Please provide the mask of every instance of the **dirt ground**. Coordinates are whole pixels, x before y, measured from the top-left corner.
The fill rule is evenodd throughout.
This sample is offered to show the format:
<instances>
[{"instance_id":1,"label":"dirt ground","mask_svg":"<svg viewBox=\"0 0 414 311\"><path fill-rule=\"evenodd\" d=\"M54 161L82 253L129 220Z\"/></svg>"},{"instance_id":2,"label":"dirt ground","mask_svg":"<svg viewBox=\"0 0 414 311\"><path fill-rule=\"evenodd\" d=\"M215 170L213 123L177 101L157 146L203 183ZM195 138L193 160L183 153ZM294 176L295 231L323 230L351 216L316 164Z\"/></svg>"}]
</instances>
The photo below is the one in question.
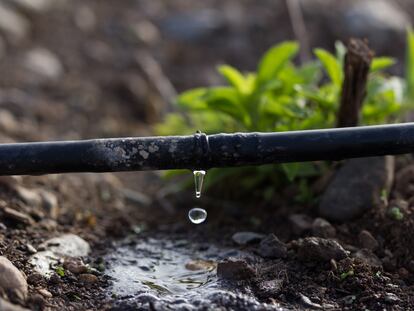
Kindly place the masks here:
<instances>
[{"instance_id":1,"label":"dirt ground","mask_svg":"<svg viewBox=\"0 0 414 311\"><path fill-rule=\"evenodd\" d=\"M281 259L268 259L254 267L256 272L248 282L259 301L290 309L377 310L414 310L414 254L413 229L414 161L409 155L397 159L395 185L388 199L354 221L341 224L333 223L327 238L336 240L346 250L354 253L366 248L361 241L361 231L368 231L378 243L368 252L380 261L376 265L350 256L321 263L307 262L300 258L300 240L315 235L310 225L318 216L315 207L289 202L287 193L271 203L253 201L227 202L207 197L204 201L209 213L208 222L199 226L190 225L186 215L193 203L192 192L174 193L159 172L104 174L75 174L42 176L0 177L0 255L8 258L27 278L29 293L26 301L0 290L0 297L33 310L110 310L117 301L105 292L112 282L105 274L105 263L102 259L114 242L134 232L142 231L167 236L173 233L211 242L233 245L232 236L235 232L251 231L275 235L287 245L287 255ZM260 55L273 43L293 37L285 6L274 1L206 1L195 4L187 1L151 1L121 0L62 1L46 10L36 10L10 5L24 20L24 32L4 30L0 62L0 142L10 142L150 135L152 124L171 108L171 101L176 93L191 87L222 82L215 72L215 65L226 62L246 70L254 67ZM53 275L49 280L35 272L27 260L44 241L63 233L74 233L89 242L93 252L82 260L92 268L89 282L67 268L64 276ZM289 220L292 214L298 214L307 219L303 228L295 228ZM398 220L389 216L388 209L396 204L404 213L404 218ZM281 279L283 284L278 290L268 290L262 285L276 278ZM332 46L331 36L321 40L315 35L311 45ZM189 15L209 20L209 27L192 20ZM239 247L252 252L258 251L256 244ZM40 49L44 61L33 61ZM310 30L317 28L314 21Z\"/></svg>"}]
</instances>

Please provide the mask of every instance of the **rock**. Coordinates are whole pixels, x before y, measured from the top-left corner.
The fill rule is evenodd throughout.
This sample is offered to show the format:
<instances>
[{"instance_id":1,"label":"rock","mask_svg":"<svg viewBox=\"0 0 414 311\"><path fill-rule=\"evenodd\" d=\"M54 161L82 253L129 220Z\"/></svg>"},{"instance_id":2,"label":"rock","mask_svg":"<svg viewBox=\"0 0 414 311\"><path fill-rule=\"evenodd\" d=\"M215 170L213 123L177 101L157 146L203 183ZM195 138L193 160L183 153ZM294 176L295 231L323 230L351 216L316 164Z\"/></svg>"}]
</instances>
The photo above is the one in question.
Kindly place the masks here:
<instances>
[{"instance_id":1,"label":"rock","mask_svg":"<svg viewBox=\"0 0 414 311\"><path fill-rule=\"evenodd\" d=\"M244 245L259 243L265 236L262 234L260 234L252 232L237 232L232 236L232 240L237 244L241 246L246 246Z\"/></svg>"},{"instance_id":2,"label":"rock","mask_svg":"<svg viewBox=\"0 0 414 311\"><path fill-rule=\"evenodd\" d=\"M274 279L276 280L272 280L264 281L259 284L259 291L266 295L273 295L281 291L283 286L283 280L281 279Z\"/></svg>"},{"instance_id":3,"label":"rock","mask_svg":"<svg viewBox=\"0 0 414 311\"><path fill-rule=\"evenodd\" d=\"M47 290L43 288L39 289L38 290L39 294L40 294L45 298L51 298L53 297L52 293L51 293Z\"/></svg>"},{"instance_id":4,"label":"rock","mask_svg":"<svg viewBox=\"0 0 414 311\"><path fill-rule=\"evenodd\" d=\"M309 297L306 296L302 294L300 294L300 299L303 305L308 308L313 309L323 309L323 307L319 304L312 302Z\"/></svg>"},{"instance_id":5,"label":"rock","mask_svg":"<svg viewBox=\"0 0 414 311\"><path fill-rule=\"evenodd\" d=\"M198 260L193 260L185 264L185 268L188 270L193 271L197 271L204 270L211 271L215 269L217 265L214 261L208 260L196 259Z\"/></svg>"},{"instance_id":6,"label":"rock","mask_svg":"<svg viewBox=\"0 0 414 311\"><path fill-rule=\"evenodd\" d=\"M6 36L8 40L14 44L16 44L27 36L30 29L30 23L27 18L13 10L2 2L0 5L0 31Z\"/></svg>"},{"instance_id":7,"label":"rock","mask_svg":"<svg viewBox=\"0 0 414 311\"><path fill-rule=\"evenodd\" d=\"M322 218L316 218L312 224L312 232L314 236L325 238L332 238L336 236L336 229L326 220Z\"/></svg>"},{"instance_id":8,"label":"rock","mask_svg":"<svg viewBox=\"0 0 414 311\"><path fill-rule=\"evenodd\" d=\"M377 249L379 246L379 245L378 241L374 238L370 232L366 230L362 230L358 236L358 239L362 247L368 249L372 251Z\"/></svg>"},{"instance_id":9,"label":"rock","mask_svg":"<svg viewBox=\"0 0 414 311\"><path fill-rule=\"evenodd\" d=\"M92 274L86 273L84 274L80 274L78 278L79 278L79 281L85 284L94 284L98 282L99 281L98 277Z\"/></svg>"},{"instance_id":10,"label":"rock","mask_svg":"<svg viewBox=\"0 0 414 311\"><path fill-rule=\"evenodd\" d=\"M312 227L312 220L308 215L302 214L293 214L289 216L289 220L292 226L293 233L297 235L301 235L305 232L310 230Z\"/></svg>"},{"instance_id":11,"label":"rock","mask_svg":"<svg viewBox=\"0 0 414 311\"><path fill-rule=\"evenodd\" d=\"M23 301L27 298L28 292L28 286L26 280L20 270L15 267L6 257L0 256L0 288L4 289L7 292L12 294L13 296L18 298Z\"/></svg>"},{"instance_id":12,"label":"rock","mask_svg":"<svg viewBox=\"0 0 414 311\"><path fill-rule=\"evenodd\" d=\"M326 239L314 237L308 237L298 241L298 256L300 260L305 261L329 261L332 259L336 260L340 260L347 257L347 253L339 243L334 240L330 239Z\"/></svg>"},{"instance_id":13,"label":"rock","mask_svg":"<svg viewBox=\"0 0 414 311\"><path fill-rule=\"evenodd\" d=\"M85 266L81 260L70 259L65 261L63 267L67 270L74 274L82 274L87 272L88 271L88 267L86 265Z\"/></svg>"},{"instance_id":14,"label":"rock","mask_svg":"<svg viewBox=\"0 0 414 311\"><path fill-rule=\"evenodd\" d=\"M0 207L0 211L3 215L4 217L18 222L23 224L30 225L34 223L34 220L28 215L24 213L20 212L8 207Z\"/></svg>"},{"instance_id":15,"label":"rock","mask_svg":"<svg viewBox=\"0 0 414 311\"><path fill-rule=\"evenodd\" d=\"M22 200L27 204L33 206L33 207L40 206L42 199L40 195L37 191L30 189L17 185L12 189L14 189L16 193L20 198Z\"/></svg>"},{"instance_id":16,"label":"rock","mask_svg":"<svg viewBox=\"0 0 414 311\"><path fill-rule=\"evenodd\" d=\"M373 253L368 249L362 249L358 251L353 255L354 258L358 258L359 259L366 264L375 267L381 267L382 265L382 263L380 259Z\"/></svg>"},{"instance_id":17,"label":"rock","mask_svg":"<svg viewBox=\"0 0 414 311\"><path fill-rule=\"evenodd\" d=\"M66 257L80 257L87 256L90 251L90 247L88 243L77 235L71 234L66 234L58 237L50 239L39 246L39 249L44 249L35 254L29 259L29 263L33 266L35 271L46 277L50 277L54 274L54 270L50 268L55 266Z\"/></svg>"},{"instance_id":18,"label":"rock","mask_svg":"<svg viewBox=\"0 0 414 311\"><path fill-rule=\"evenodd\" d=\"M31 310L22 307L18 305L13 304L7 301L0 297L0 310L3 311L29 311Z\"/></svg>"},{"instance_id":19,"label":"rock","mask_svg":"<svg viewBox=\"0 0 414 311\"><path fill-rule=\"evenodd\" d=\"M37 286L42 283L43 283L44 279L44 278L41 274L37 273L32 273L28 276L27 280L28 284L32 285Z\"/></svg>"},{"instance_id":20,"label":"rock","mask_svg":"<svg viewBox=\"0 0 414 311\"><path fill-rule=\"evenodd\" d=\"M347 36L355 36L361 38L367 38L372 46L382 48L386 47L390 44L388 38L392 37L400 43L405 37L405 32L410 23L410 17L406 12L399 8L398 4L393 1L379 0L367 0L363 1L354 1L343 13L343 17L344 27L347 31Z\"/></svg>"},{"instance_id":21,"label":"rock","mask_svg":"<svg viewBox=\"0 0 414 311\"><path fill-rule=\"evenodd\" d=\"M55 80L59 78L63 73L63 67L59 59L55 54L48 50L44 48L36 48L29 51L25 56L23 62L26 68L27 69L39 78L43 80Z\"/></svg>"},{"instance_id":22,"label":"rock","mask_svg":"<svg viewBox=\"0 0 414 311\"><path fill-rule=\"evenodd\" d=\"M37 253L37 250L30 244L26 244L26 249L28 253L33 254Z\"/></svg>"},{"instance_id":23,"label":"rock","mask_svg":"<svg viewBox=\"0 0 414 311\"><path fill-rule=\"evenodd\" d=\"M400 301L400 298L396 295L393 293L385 293L384 295L384 299L387 303L394 304Z\"/></svg>"},{"instance_id":24,"label":"rock","mask_svg":"<svg viewBox=\"0 0 414 311\"><path fill-rule=\"evenodd\" d=\"M97 22L95 13L94 12L89 6L84 5L80 5L76 10L74 19L75 21L76 26L83 31L86 32L92 31L95 27Z\"/></svg>"},{"instance_id":25,"label":"rock","mask_svg":"<svg viewBox=\"0 0 414 311\"><path fill-rule=\"evenodd\" d=\"M230 258L218 263L217 270L217 277L230 280L245 280L250 279L255 277L256 273L255 269L252 268L245 260L239 259Z\"/></svg>"},{"instance_id":26,"label":"rock","mask_svg":"<svg viewBox=\"0 0 414 311\"><path fill-rule=\"evenodd\" d=\"M44 247L47 250L51 251L56 254L61 256L76 257L80 257L87 256L90 251L90 247L88 243L83 239L76 235L72 234L64 234L64 235L54 238L48 240L40 245L40 247Z\"/></svg>"},{"instance_id":27,"label":"rock","mask_svg":"<svg viewBox=\"0 0 414 311\"><path fill-rule=\"evenodd\" d=\"M337 172L322 197L319 207L319 214L323 217L329 220L343 222L359 216L366 211L374 206L379 206L381 203L381 194L384 190L389 191L393 181L394 171L394 157L390 156L384 157L376 157L352 159L347 161Z\"/></svg>"},{"instance_id":28,"label":"rock","mask_svg":"<svg viewBox=\"0 0 414 311\"><path fill-rule=\"evenodd\" d=\"M285 258L287 255L287 246L277 238L274 234L270 234L265 238L261 242L257 251L259 255L265 258Z\"/></svg>"}]
</instances>

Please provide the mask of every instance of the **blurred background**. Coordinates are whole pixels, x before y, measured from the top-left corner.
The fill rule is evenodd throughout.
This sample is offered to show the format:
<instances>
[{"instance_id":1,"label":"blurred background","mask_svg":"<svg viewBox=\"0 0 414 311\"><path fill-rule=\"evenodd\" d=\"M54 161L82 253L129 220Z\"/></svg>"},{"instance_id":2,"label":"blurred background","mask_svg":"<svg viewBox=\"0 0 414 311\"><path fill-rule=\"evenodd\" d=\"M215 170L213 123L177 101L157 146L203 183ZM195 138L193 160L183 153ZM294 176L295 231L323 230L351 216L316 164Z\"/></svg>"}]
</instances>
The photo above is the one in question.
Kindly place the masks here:
<instances>
[{"instance_id":1,"label":"blurred background","mask_svg":"<svg viewBox=\"0 0 414 311\"><path fill-rule=\"evenodd\" d=\"M310 0L302 1L291 1L289 7L285 0L241 1L217 1L211 0L199 2L180 0L170 1L154 0L150 1L128 0L117 1L101 0L1 0L0 5L0 131L1 142L119 136L148 135L151 130L150 124L161 119L164 112L169 111L176 94L189 88L224 83L216 70L217 65L227 63L243 70L254 70L261 55L272 45L285 39L298 39L302 44L301 59L309 59L313 47L318 46L333 50L335 40L345 40L351 36L366 37L376 54L398 57L399 63L392 69L394 73L401 73L404 54L405 31L411 21L414 3L408 0L390 1L383 0L349 1Z\"/></svg>"}]
</instances>

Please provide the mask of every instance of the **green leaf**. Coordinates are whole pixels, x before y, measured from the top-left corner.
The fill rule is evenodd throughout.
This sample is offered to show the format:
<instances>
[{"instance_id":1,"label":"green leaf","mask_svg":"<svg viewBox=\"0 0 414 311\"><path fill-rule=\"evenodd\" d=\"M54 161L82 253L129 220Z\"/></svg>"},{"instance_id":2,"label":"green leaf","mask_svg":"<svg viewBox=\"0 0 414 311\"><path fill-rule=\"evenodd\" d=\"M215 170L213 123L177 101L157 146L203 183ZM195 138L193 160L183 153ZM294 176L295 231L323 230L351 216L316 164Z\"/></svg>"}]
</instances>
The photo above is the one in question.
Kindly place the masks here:
<instances>
[{"instance_id":1,"label":"green leaf","mask_svg":"<svg viewBox=\"0 0 414 311\"><path fill-rule=\"evenodd\" d=\"M342 84L343 76L341 65L337 58L327 51L323 49L315 49L314 52L318 59L319 59L331 80L336 86L341 87Z\"/></svg>"},{"instance_id":2,"label":"green leaf","mask_svg":"<svg viewBox=\"0 0 414 311\"><path fill-rule=\"evenodd\" d=\"M55 268L55 272L61 277L64 277L65 275L65 271L63 267L62 266L58 266Z\"/></svg>"},{"instance_id":3,"label":"green leaf","mask_svg":"<svg viewBox=\"0 0 414 311\"><path fill-rule=\"evenodd\" d=\"M406 81L406 95L410 101L414 99L414 33L413 31L410 27L407 31L407 34L406 61L405 75Z\"/></svg>"},{"instance_id":4,"label":"green leaf","mask_svg":"<svg viewBox=\"0 0 414 311\"><path fill-rule=\"evenodd\" d=\"M216 87L208 89L210 90L205 94L204 98L208 108L212 110L219 111L224 113L230 116L243 123L243 124L247 122L248 116L244 110L243 106L241 105L239 97L237 92L234 88L228 87Z\"/></svg>"},{"instance_id":5,"label":"green leaf","mask_svg":"<svg viewBox=\"0 0 414 311\"><path fill-rule=\"evenodd\" d=\"M277 78L277 75L280 71L297 53L299 49L299 46L296 42L288 41L279 44L269 49L265 54L261 60L258 67L258 82L261 83Z\"/></svg>"},{"instance_id":6,"label":"green leaf","mask_svg":"<svg viewBox=\"0 0 414 311\"><path fill-rule=\"evenodd\" d=\"M203 96L208 92L208 88L197 88L184 92L178 96L177 101L178 105L185 108L195 110L206 109L207 107L206 102L203 100Z\"/></svg>"},{"instance_id":7,"label":"green leaf","mask_svg":"<svg viewBox=\"0 0 414 311\"><path fill-rule=\"evenodd\" d=\"M251 90L250 84L241 72L240 72L235 68L231 66L227 65L222 65L218 67L218 71L224 76L230 85L231 85L235 88L242 94L248 94Z\"/></svg>"},{"instance_id":8,"label":"green leaf","mask_svg":"<svg viewBox=\"0 0 414 311\"><path fill-rule=\"evenodd\" d=\"M283 171L290 182L295 181L293 180L297 177L300 167L300 163L298 163L294 162L296 163L285 163L281 165Z\"/></svg>"},{"instance_id":9,"label":"green leaf","mask_svg":"<svg viewBox=\"0 0 414 311\"><path fill-rule=\"evenodd\" d=\"M376 57L378 58L374 58L371 64L370 71L371 73L383 70L395 64L396 63L396 59L389 57Z\"/></svg>"}]
</instances>

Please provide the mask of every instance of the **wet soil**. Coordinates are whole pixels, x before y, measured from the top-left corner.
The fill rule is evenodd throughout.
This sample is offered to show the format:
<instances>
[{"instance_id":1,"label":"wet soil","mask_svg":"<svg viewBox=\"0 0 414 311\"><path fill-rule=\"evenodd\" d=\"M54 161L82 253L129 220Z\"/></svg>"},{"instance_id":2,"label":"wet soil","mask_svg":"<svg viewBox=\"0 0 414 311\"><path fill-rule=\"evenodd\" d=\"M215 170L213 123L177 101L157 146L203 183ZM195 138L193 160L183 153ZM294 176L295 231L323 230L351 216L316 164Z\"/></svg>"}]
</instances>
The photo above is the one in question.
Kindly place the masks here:
<instances>
[{"instance_id":1,"label":"wet soil","mask_svg":"<svg viewBox=\"0 0 414 311\"><path fill-rule=\"evenodd\" d=\"M113 294L117 277L112 270L117 255L124 255L127 262L137 252L137 260L146 254L135 245L152 237L160 241L159 253L171 239L185 242L180 248L186 256L179 258L180 270L196 257L189 253L195 245L212 247L214 265L227 256L224 250L232 249L237 252L230 255L243 258L256 273L240 281L229 281L219 289L227 290L207 300L224 309L272 309L405 310L414 309L414 257L413 230L414 160L409 156L399 158L396 173L397 178L389 200L352 222L332 225L336 232L327 239L335 239L348 253L345 259L308 262L299 256L300 239L316 235L310 225L298 230L290 219L293 214L305 214L310 224L318 216L314 205L299 204L290 199L290 192L286 191L269 203L251 199L222 201L208 194L197 204L207 209L209 216L205 223L195 226L187 220L188 209L195 206L192 192L177 192L157 172L112 174L77 174L8 178L0 177L0 198L5 206L21 213L17 215L0 211L0 255L5 256L26 275L29 285L29 298L25 301L14 300L2 291L0 296L33 310L123 310L141 308L175 309L167 302L160 305L142 302L135 295L143 289L132 288L135 293ZM147 135L151 133L151 123L160 119L163 111L171 109L170 102L174 93L194 86L221 83L214 71L217 63L227 62L245 69L252 69L261 53L274 42L293 37L285 7L267 0L258 5L245 0L241 6L238 1L208 1L203 4L189 4L185 1L139 1L125 0L114 5L113 1L76 1L41 12L13 8L28 21L29 33L20 41L5 39L4 53L0 59L0 134L1 142ZM56 274L50 279L37 275L28 261L33 251L28 245L37 249L46 239L70 232L80 236L90 243L93 252L82 260L90 266L97 279L86 283L78 274L65 270L65 276ZM260 257L258 244L239 246L232 239L233 233L249 231L265 234L273 233L286 245L287 253L284 258L272 259ZM29 72L24 64L26 52L39 47L48 48L61 63L61 73L44 78L38 73ZM183 35L180 23L190 13L195 15L206 8L213 9L214 27ZM368 254L375 264L354 255L366 247L359 239L362 230L369 231L379 244ZM39 198L45 190L58 201L56 212ZM404 218L390 216L389 210L397 205ZM206 274L216 281L215 268ZM41 289L47 289L52 296L39 294ZM159 289L151 294L162 300ZM317 45L330 46L330 41ZM181 29L170 32L164 29Z\"/></svg>"}]
</instances>

